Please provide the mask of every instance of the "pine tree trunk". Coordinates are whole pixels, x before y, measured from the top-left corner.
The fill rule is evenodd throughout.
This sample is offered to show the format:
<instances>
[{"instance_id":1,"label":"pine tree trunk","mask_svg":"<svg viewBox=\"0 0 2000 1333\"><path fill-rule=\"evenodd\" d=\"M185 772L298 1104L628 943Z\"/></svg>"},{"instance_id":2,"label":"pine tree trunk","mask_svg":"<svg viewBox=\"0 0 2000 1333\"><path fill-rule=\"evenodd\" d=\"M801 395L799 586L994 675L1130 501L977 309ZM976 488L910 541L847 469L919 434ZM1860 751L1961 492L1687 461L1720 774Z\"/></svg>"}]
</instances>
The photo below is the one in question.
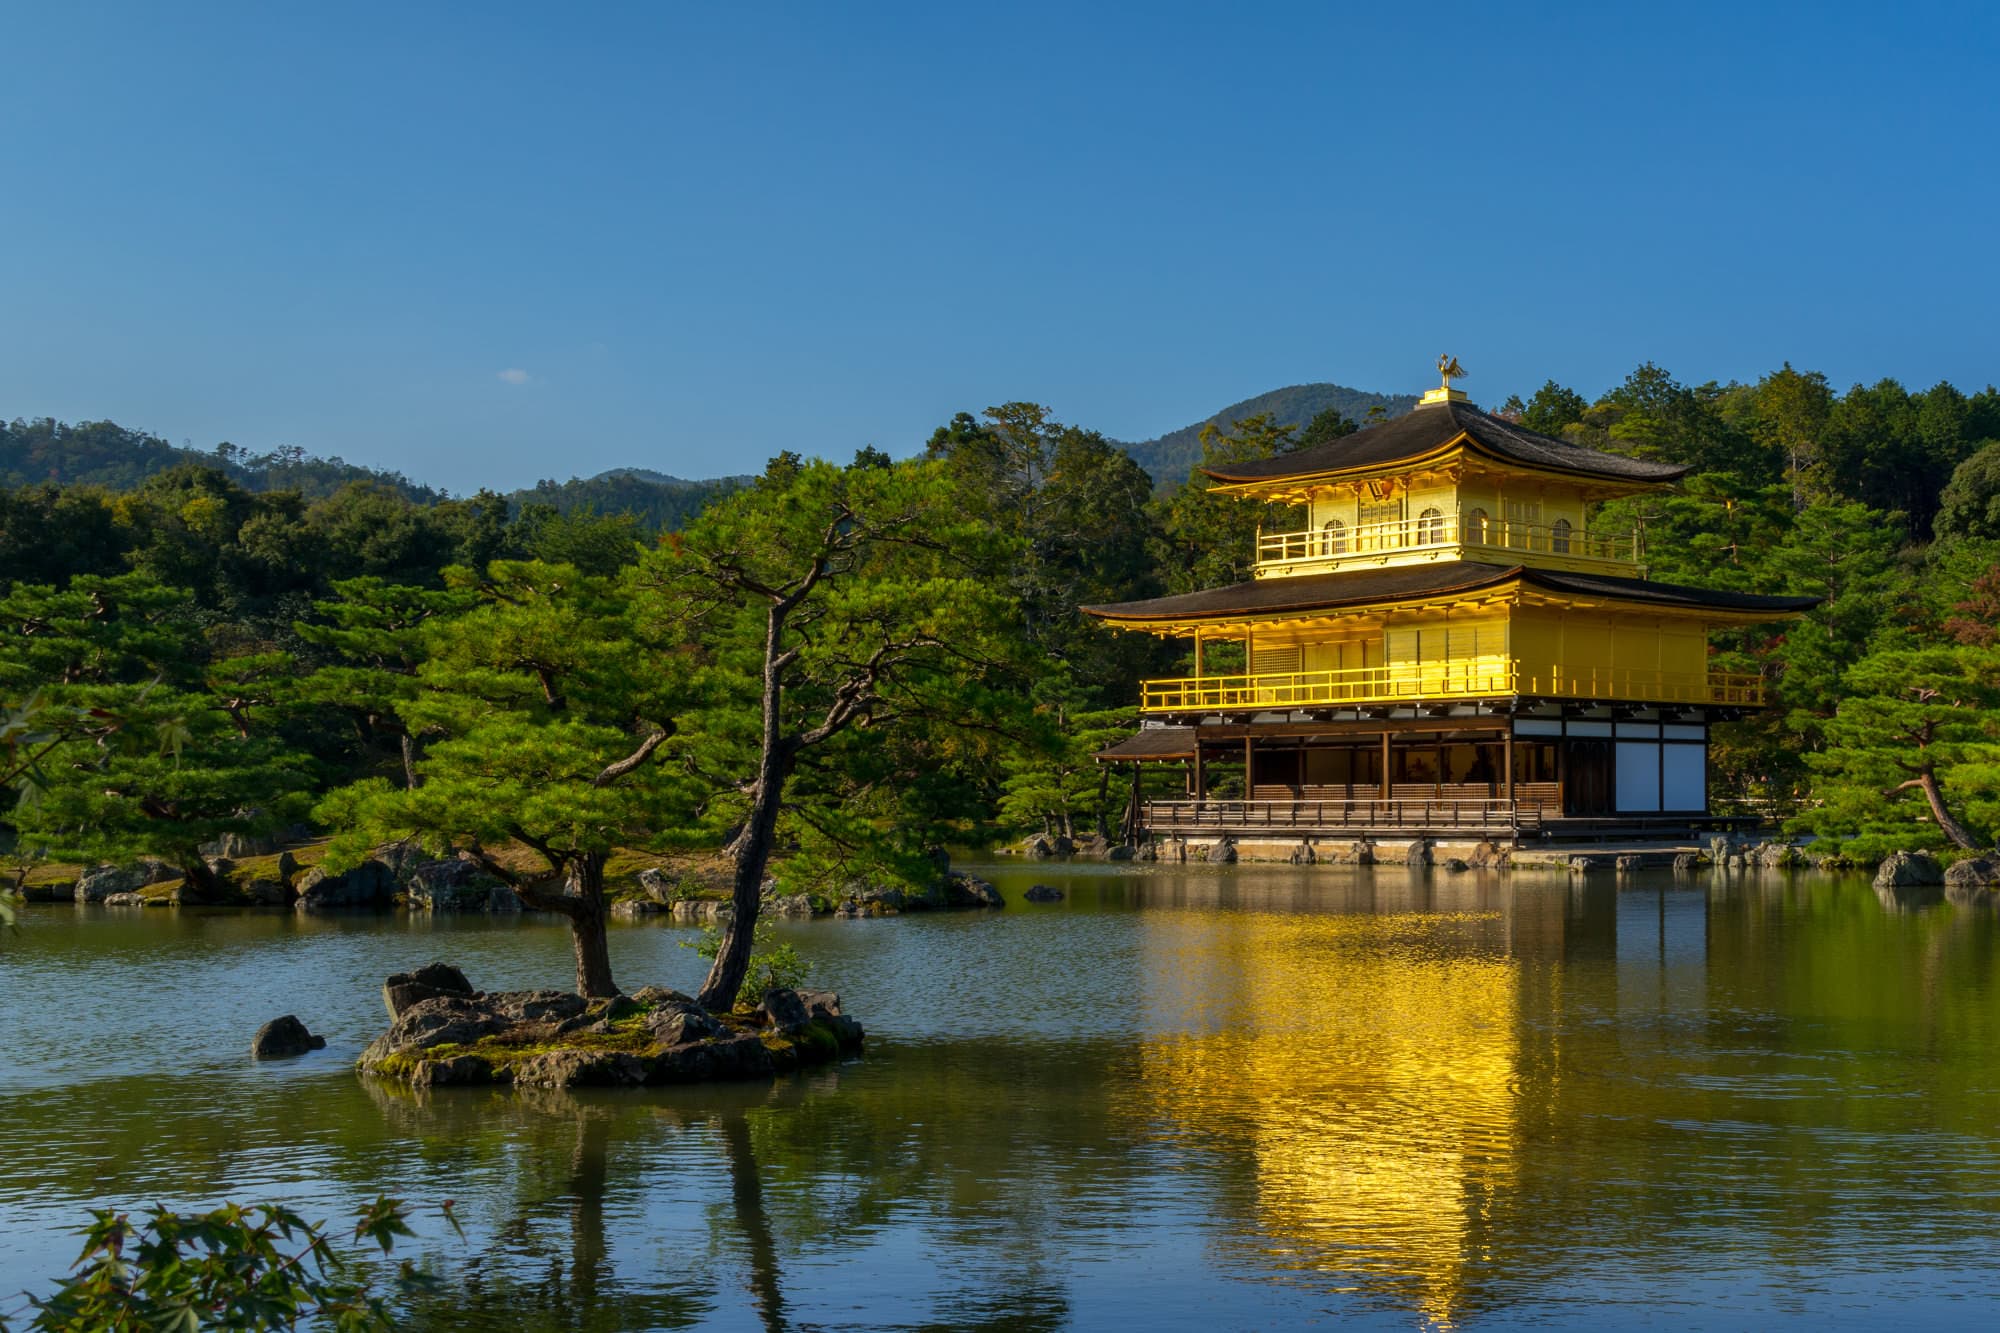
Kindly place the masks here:
<instances>
[{"instance_id":1,"label":"pine tree trunk","mask_svg":"<svg viewBox=\"0 0 2000 1333\"><path fill-rule=\"evenodd\" d=\"M608 949L607 914L603 890L603 873L605 858L602 854L586 854L574 865L575 909L569 916L576 963L577 993L588 998L605 998L619 994L613 978Z\"/></svg>"},{"instance_id":2,"label":"pine tree trunk","mask_svg":"<svg viewBox=\"0 0 2000 1333\"><path fill-rule=\"evenodd\" d=\"M696 1001L712 1012L725 1012L733 1007L748 970L762 898L762 887L775 837L775 828L782 796L783 778L774 774L760 777L750 820L738 843L732 889L732 916L723 928L718 952Z\"/></svg>"},{"instance_id":3,"label":"pine tree trunk","mask_svg":"<svg viewBox=\"0 0 2000 1333\"><path fill-rule=\"evenodd\" d=\"M767 869L791 760L790 743L781 734L782 683L780 665L783 617L775 609L768 615L763 688L761 753L748 821L735 843L735 871L732 890L732 915L722 931L718 952L696 1000L711 1012L725 1012L733 1008L748 969L762 898L762 884Z\"/></svg>"},{"instance_id":4,"label":"pine tree trunk","mask_svg":"<svg viewBox=\"0 0 2000 1333\"><path fill-rule=\"evenodd\" d=\"M1927 768L1913 782L1923 794L1934 818L1945 836L1960 849L1976 851L1981 849L1981 844L1962 823L1953 816L1946 806L1942 791L1934 772Z\"/></svg>"}]
</instances>

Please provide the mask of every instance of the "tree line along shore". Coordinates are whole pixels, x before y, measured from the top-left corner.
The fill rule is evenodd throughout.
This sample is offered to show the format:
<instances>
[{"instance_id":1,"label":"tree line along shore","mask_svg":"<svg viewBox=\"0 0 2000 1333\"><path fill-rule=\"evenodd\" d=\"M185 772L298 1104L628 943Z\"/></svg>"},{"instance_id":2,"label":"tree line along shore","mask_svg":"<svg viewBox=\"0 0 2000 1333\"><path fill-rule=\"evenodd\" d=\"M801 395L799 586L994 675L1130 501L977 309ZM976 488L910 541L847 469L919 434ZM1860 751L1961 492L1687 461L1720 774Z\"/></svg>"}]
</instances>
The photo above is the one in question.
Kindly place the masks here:
<instances>
[{"instance_id":1,"label":"tree line along shore","mask_svg":"<svg viewBox=\"0 0 2000 1333\"><path fill-rule=\"evenodd\" d=\"M27 484L0 493L0 779L17 794L0 837L16 887L53 881L53 866L160 860L193 898L223 895L214 853L301 825L324 838L307 873L343 876L392 843L460 864L575 926L579 991L615 990L603 930L630 855L709 857L705 892L733 903L703 1002L733 998L748 970L759 906L769 892L835 904L857 883L939 892L942 846L1113 832L1128 795L1090 755L1133 725L1138 680L1179 670L1182 648L1101 628L1076 609L1248 579L1257 527L1286 531L1287 515L1211 496L1201 467L1164 492L1113 442L1028 403L957 415L903 462L869 447L844 466L786 454L668 530L630 514L443 498L376 480L352 481L321 493L249 489L227 468L183 461L123 486ZM1822 601L1802 622L1717 635L1716 666L1759 674L1776 706L1716 730L1712 779L1718 809L1761 812L1828 858L1874 863L1898 848L1970 855L2000 831L2000 394L1879 383L1843 391L1789 366L1751 383L1686 385L1648 364L1593 402L1554 383L1497 410L1533 430L1695 470L1675 493L1605 504L1601 526L1641 528L1653 578ZM1299 426L1257 416L1203 431L1202 465L1267 457L1351 432L1360 424L1328 411Z\"/></svg>"}]
</instances>

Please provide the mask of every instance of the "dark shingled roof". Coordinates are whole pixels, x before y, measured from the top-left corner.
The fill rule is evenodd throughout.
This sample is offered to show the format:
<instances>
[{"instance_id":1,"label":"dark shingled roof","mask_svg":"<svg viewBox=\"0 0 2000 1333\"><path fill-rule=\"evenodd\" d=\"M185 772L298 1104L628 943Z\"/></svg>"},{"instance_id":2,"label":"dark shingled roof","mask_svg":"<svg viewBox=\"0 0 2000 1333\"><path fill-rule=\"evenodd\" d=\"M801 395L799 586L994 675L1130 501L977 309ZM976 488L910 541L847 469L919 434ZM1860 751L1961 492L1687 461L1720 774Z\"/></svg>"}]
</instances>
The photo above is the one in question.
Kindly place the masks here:
<instances>
[{"instance_id":1,"label":"dark shingled roof","mask_svg":"<svg viewBox=\"0 0 2000 1333\"><path fill-rule=\"evenodd\" d=\"M1421 406L1403 415L1343 437L1277 457L1204 469L1209 476L1228 483L1305 477L1389 464L1424 456L1465 433L1479 449L1504 460L1549 470L1644 483L1674 482L1690 469L1684 466L1647 462L1610 454L1532 432L1459 401Z\"/></svg>"},{"instance_id":2,"label":"dark shingled roof","mask_svg":"<svg viewBox=\"0 0 2000 1333\"><path fill-rule=\"evenodd\" d=\"M1194 729L1186 726L1147 727L1128 738L1095 753L1094 757L1100 760L1126 761L1147 760L1168 760L1194 757L1195 749Z\"/></svg>"},{"instance_id":3,"label":"dark shingled roof","mask_svg":"<svg viewBox=\"0 0 2000 1333\"><path fill-rule=\"evenodd\" d=\"M1564 572L1475 562L1452 562L1268 579L1135 602L1081 607L1086 613L1108 620L1196 620L1225 615L1330 609L1345 605L1416 600L1440 594L1475 591L1517 579L1553 592L1673 606L1782 614L1807 610L1819 603L1819 598L1759 595L1700 589L1633 578Z\"/></svg>"}]
</instances>

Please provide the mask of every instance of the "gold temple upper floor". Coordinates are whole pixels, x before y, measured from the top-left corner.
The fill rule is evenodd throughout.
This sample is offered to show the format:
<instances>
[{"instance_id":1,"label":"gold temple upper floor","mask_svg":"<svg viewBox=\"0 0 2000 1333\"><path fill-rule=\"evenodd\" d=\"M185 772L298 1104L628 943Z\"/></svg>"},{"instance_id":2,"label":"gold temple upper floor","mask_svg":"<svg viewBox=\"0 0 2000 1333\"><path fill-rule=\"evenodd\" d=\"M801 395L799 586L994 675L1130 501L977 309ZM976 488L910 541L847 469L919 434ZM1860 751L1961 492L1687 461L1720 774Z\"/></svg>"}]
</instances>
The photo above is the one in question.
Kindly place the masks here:
<instances>
[{"instance_id":1,"label":"gold temple upper floor","mask_svg":"<svg viewBox=\"0 0 2000 1333\"><path fill-rule=\"evenodd\" d=\"M1254 575L1260 579L1435 562L1473 561L1531 563L1544 568L1636 576L1642 573L1643 546L1639 531L1607 532L1585 529L1560 516L1547 523L1529 517L1496 517L1483 507L1445 507L1433 504L1409 509L1400 516L1361 524L1330 516L1303 530L1258 534Z\"/></svg>"},{"instance_id":2,"label":"gold temple upper floor","mask_svg":"<svg viewBox=\"0 0 2000 1333\"><path fill-rule=\"evenodd\" d=\"M1482 700L1521 697L1759 707L1765 702L1764 683L1757 675L1703 669L1679 670L1655 667L1529 663L1494 655L1309 671L1277 671L1146 680L1141 685L1141 711L1151 714L1287 710L1303 708Z\"/></svg>"}]
</instances>

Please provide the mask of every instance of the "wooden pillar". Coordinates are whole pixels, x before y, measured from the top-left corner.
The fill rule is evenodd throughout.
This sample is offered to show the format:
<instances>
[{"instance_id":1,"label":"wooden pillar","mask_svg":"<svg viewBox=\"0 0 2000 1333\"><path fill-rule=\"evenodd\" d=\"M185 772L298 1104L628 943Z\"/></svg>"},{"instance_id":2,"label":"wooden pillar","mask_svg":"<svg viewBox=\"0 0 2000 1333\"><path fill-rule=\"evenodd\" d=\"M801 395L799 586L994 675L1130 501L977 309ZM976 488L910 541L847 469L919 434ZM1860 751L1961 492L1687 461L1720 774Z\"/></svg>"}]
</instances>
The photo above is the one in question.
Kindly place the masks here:
<instances>
[{"instance_id":1,"label":"wooden pillar","mask_svg":"<svg viewBox=\"0 0 2000 1333\"><path fill-rule=\"evenodd\" d=\"M1504 779L1503 797L1510 802L1514 799L1514 739L1510 720L1508 728L1503 737L1503 757Z\"/></svg>"},{"instance_id":2,"label":"wooden pillar","mask_svg":"<svg viewBox=\"0 0 2000 1333\"><path fill-rule=\"evenodd\" d=\"M1121 835L1121 842L1129 845L1137 842L1142 820L1141 764L1135 760L1131 765L1131 783Z\"/></svg>"},{"instance_id":3,"label":"wooden pillar","mask_svg":"<svg viewBox=\"0 0 2000 1333\"><path fill-rule=\"evenodd\" d=\"M1191 773L1192 796L1197 800L1203 799L1205 795L1205 787L1202 746L1197 730Z\"/></svg>"},{"instance_id":4,"label":"wooden pillar","mask_svg":"<svg viewBox=\"0 0 2000 1333\"><path fill-rule=\"evenodd\" d=\"M1203 642L1201 629L1197 627L1194 632L1194 679L1199 680L1203 674Z\"/></svg>"},{"instance_id":5,"label":"wooden pillar","mask_svg":"<svg viewBox=\"0 0 2000 1333\"><path fill-rule=\"evenodd\" d=\"M1391 755L1391 736L1385 729L1381 736L1380 757L1381 755L1380 794L1382 799L1389 800L1392 794L1390 761Z\"/></svg>"},{"instance_id":6,"label":"wooden pillar","mask_svg":"<svg viewBox=\"0 0 2000 1333\"><path fill-rule=\"evenodd\" d=\"M1254 798L1254 792L1252 736L1246 734L1244 741L1244 758L1245 766L1244 797L1246 801Z\"/></svg>"}]
</instances>

